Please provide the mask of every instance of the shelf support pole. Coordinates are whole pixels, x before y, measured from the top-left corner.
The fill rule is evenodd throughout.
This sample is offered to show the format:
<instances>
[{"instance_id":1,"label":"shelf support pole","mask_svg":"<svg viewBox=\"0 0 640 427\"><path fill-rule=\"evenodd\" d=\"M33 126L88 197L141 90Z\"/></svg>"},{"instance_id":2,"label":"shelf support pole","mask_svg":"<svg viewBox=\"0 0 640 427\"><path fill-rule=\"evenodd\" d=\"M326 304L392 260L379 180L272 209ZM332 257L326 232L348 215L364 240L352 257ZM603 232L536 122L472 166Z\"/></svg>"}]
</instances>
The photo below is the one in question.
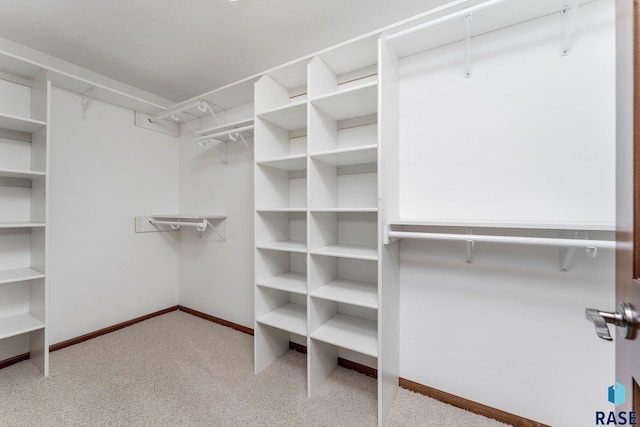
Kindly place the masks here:
<instances>
[{"instance_id":1,"label":"shelf support pole","mask_svg":"<svg viewBox=\"0 0 640 427\"><path fill-rule=\"evenodd\" d=\"M81 110L82 118L85 119L88 108L92 101L93 97L92 97L95 86L91 87L81 94Z\"/></svg>"},{"instance_id":2,"label":"shelf support pole","mask_svg":"<svg viewBox=\"0 0 640 427\"><path fill-rule=\"evenodd\" d=\"M564 6L562 11L564 19L564 36L561 55L565 56L569 55L571 48L571 43L575 22L576 14L577 16L578 2L580 0L567 0Z\"/></svg>"},{"instance_id":3,"label":"shelf support pole","mask_svg":"<svg viewBox=\"0 0 640 427\"><path fill-rule=\"evenodd\" d=\"M471 28L472 14L467 14L464 19L465 27L465 78L471 77Z\"/></svg>"}]
</instances>

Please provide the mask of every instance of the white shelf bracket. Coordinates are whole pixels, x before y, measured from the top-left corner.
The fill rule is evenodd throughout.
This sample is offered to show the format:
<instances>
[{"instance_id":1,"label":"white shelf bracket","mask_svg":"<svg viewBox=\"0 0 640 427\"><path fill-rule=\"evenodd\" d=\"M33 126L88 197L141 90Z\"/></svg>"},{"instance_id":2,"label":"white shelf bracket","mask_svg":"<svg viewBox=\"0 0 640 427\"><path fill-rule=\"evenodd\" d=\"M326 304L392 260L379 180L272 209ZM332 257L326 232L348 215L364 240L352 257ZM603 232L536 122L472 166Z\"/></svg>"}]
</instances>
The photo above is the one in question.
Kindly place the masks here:
<instances>
[{"instance_id":1,"label":"white shelf bracket","mask_svg":"<svg viewBox=\"0 0 640 427\"><path fill-rule=\"evenodd\" d=\"M578 0L567 0L564 6L562 11L564 20L564 37L563 39L561 55L565 56L569 55L571 48L571 44L573 32L575 24L575 19L577 14L578 4Z\"/></svg>"},{"instance_id":2,"label":"white shelf bracket","mask_svg":"<svg viewBox=\"0 0 640 427\"><path fill-rule=\"evenodd\" d=\"M211 106L209 102L202 100L204 101L200 101L197 105L198 109L203 113L209 112L213 117L216 122L220 122L219 121Z\"/></svg>"},{"instance_id":3,"label":"white shelf bracket","mask_svg":"<svg viewBox=\"0 0 640 427\"><path fill-rule=\"evenodd\" d=\"M472 14L467 14L464 19L465 27L465 78L471 77L471 28Z\"/></svg>"},{"instance_id":4,"label":"white shelf bracket","mask_svg":"<svg viewBox=\"0 0 640 427\"><path fill-rule=\"evenodd\" d=\"M383 245L387 245L396 241L400 239L398 239L390 236L391 229L391 225L389 224L385 224L383 230Z\"/></svg>"},{"instance_id":5,"label":"white shelf bracket","mask_svg":"<svg viewBox=\"0 0 640 427\"><path fill-rule=\"evenodd\" d=\"M88 108L93 98L93 92L95 88L95 86L93 86L81 94L81 114L83 119L85 119Z\"/></svg>"},{"instance_id":6,"label":"white shelf bracket","mask_svg":"<svg viewBox=\"0 0 640 427\"><path fill-rule=\"evenodd\" d=\"M567 272L572 262L576 252L577 247L559 247L560 261L560 270L563 272ZM575 231L573 238L576 239L581 239L585 240L588 239L588 231ZM566 231L561 231L561 237L570 237ZM588 255L590 247L586 248ZM597 248L593 248L597 252Z\"/></svg>"},{"instance_id":7,"label":"white shelf bracket","mask_svg":"<svg viewBox=\"0 0 640 427\"><path fill-rule=\"evenodd\" d=\"M231 140L235 142L239 139L242 141L247 150L251 155L253 158L254 154L251 148L245 139L240 132L236 132L234 133L232 132L228 134L228 135Z\"/></svg>"},{"instance_id":8,"label":"white shelf bracket","mask_svg":"<svg viewBox=\"0 0 640 427\"><path fill-rule=\"evenodd\" d=\"M474 245L474 241L472 240L467 240L466 243L466 263L471 265L472 261ZM466 234L470 235L474 234L472 228L468 227L466 229Z\"/></svg>"}]
</instances>

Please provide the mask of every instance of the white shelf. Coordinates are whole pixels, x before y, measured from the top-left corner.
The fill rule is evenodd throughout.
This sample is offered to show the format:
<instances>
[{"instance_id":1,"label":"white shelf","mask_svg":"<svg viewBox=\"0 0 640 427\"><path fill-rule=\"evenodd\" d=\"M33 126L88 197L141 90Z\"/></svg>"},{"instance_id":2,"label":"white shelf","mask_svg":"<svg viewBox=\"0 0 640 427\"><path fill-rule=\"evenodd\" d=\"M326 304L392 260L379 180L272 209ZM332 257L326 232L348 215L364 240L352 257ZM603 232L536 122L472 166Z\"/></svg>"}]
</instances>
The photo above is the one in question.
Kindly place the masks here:
<instances>
[{"instance_id":1,"label":"white shelf","mask_svg":"<svg viewBox=\"0 0 640 427\"><path fill-rule=\"evenodd\" d=\"M6 169L0 169L0 178L8 178L27 179L31 179L39 177L43 177L46 175L45 172L33 171L16 170Z\"/></svg>"},{"instance_id":2,"label":"white shelf","mask_svg":"<svg viewBox=\"0 0 640 427\"><path fill-rule=\"evenodd\" d=\"M247 126L253 124L253 118L249 118L247 119L241 120L229 123L219 125L201 130L195 132L198 135L205 135L217 133L226 131L231 132L235 129Z\"/></svg>"},{"instance_id":3,"label":"white shelf","mask_svg":"<svg viewBox=\"0 0 640 427\"><path fill-rule=\"evenodd\" d=\"M378 260L378 255L377 248L373 247L353 245L337 244L312 250L311 253L315 255L321 255L339 257L368 260Z\"/></svg>"},{"instance_id":4,"label":"white shelf","mask_svg":"<svg viewBox=\"0 0 640 427\"><path fill-rule=\"evenodd\" d=\"M365 207L367 208L312 208L309 210L313 213L314 212L327 212L332 213L330 212L341 213L374 213L378 212L378 208Z\"/></svg>"},{"instance_id":5,"label":"white shelf","mask_svg":"<svg viewBox=\"0 0 640 427\"><path fill-rule=\"evenodd\" d=\"M264 209L256 209L256 212L260 213L277 212L301 213L307 212L307 208L266 208Z\"/></svg>"},{"instance_id":6,"label":"white shelf","mask_svg":"<svg viewBox=\"0 0 640 427\"><path fill-rule=\"evenodd\" d=\"M0 285L3 284L40 279L44 278L45 274L35 269L29 268L18 268L20 269L0 270Z\"/></svg>"},{"instance_id":7,"label":"white shelf","mask_svg":"<svg viewBox=\"0 0 640 427\"><path fill-rule=\"evenodd\" d=\"M282 170L290 171L303 170L307 168L306 154L299 154L301 155L296 155L261 161L257 161L256 163L261 166L266 166L271 167Z\"/></svg>"},{"instance_id":8,"label":"white shelf","mask_svg":"<svg viewBox=\"0 0 640 427\"><path fill-rule=\"evenodd\" d=\"M300 101L258 114L258 117L268 121L284 129L291 130L306 128L307 120L307 103L306 100Z\"/></svg>"},{"instance_id":9,"label":"white shelf","mask_svg":"<svg viewBox=\"0 0 640 427\"><path fill-rule=\"evenodd\" d=\"M0 222L0 229L24 228L34 228L45 227L45 223L39 222L35 222L25 221L23 222Z\"/></svg>"},{"instance_id":10,"label":"white shelf","mask_svg":"<svg viewBox=\"0 0 640 427\"><path fill-rule=\"evenodd\" d=\"M306 242L293 241L289 240L290 241L284 241L261 244L257 245L257 249L265 249L282 251L302 253L306 253L307 249Z\"/></svg>"},{"instance_id":11,"label":"white shelf","mask_svg":"<svg viewBox=\"0 0 640 427\"><path fill-rule=\"evenodd\" d=\"M258 281L256 285L271 288L299 294L307 294L307 281L306 274L293 272L288 272L279 275Z\"/></svg>"},{"instance_id":12,"label":"white shelf","mask_svg":"<svg viewBox=\"0 0 640 427\"><path fill-rule=\"evenodd\" d=\"M311 334L311 338L374 357L378 357L378 341L377 322L343 314L337 314L330 319Z\"/></svg>"},{"instance_id":13,"label":"white shelf","mask_svg":"<svg viewBox=\"0 0 640 427\"><path fill-rule=\"evenodd\" d=\"M552 230L581 230L604 231L615 231L615 223L577 223L555 222L538 222L494 221L451 220L412 219L394 219L386 222L390 225L405 226L435 226L493 228L539 229Z\"/></svg>"},{"instance_id":14,"label":"white shelf","mask_svg":"<svg viewBox=\"0 0 640 427\"><path fill-rule=\"evenodd\" d=\"M0 340L41 329L45 327L44 323L29 313L3 318L0 318Z\"/></svg>"},{"instance_id":15,"label":"white shelf","mask_svg":"<svg viewBox=\"0 0 640 427\"><path fill-rule=\"evenodd\" d=\"M377 99L378 87L377 82L369 82L369 83L347 89L341 90L313 99L312 104L318 107L335 120L341 120L369 115L377 112Z\"/></svg>"},{"instance_id":16,"label":"white shelf","mask_svg":"<svg viewBox=\"0 0 640 427\"><path fill-rule=\"evenodd\" d=\"M337 279L321 287L311 294L311 296L337 302L343 303L376 309L378 308L378 299L377 284L365 282L341 279Z\"/></svg>"},{"instance_id":17,"label":"white shelf","mask_svg":"<svg viewBox=\"0 0 640 427\"><path fill-rule=\"evenodd\" d=\"M165 219L188 220L193 220L214 219L225 219L228 217L225 215L208 215L186 214L174 214L172 215L152 215L152 218L159 219Z\"/></svg>"},{"instance_id":18,"label":"white shelf","mask_svg":"<svg viewBox=\"0 0 640 427\"><path fill-rule=\"evenodd\" d=\"M5 129L13 131L23 132L28 133L33 133L45 126L47 126L45 122L28 118L23 118L4 114L0 114L0 129Z\"/></svg>"},{"instance_id":19,"label":"white shelf","mask_svg":"<svg viewBox=\"0 0 640 427\"><path fill-rule=\"evenodd\" d=\"M319 160L332 165L339 166L374 163L377 162L377 144L367 145L368 146L346 148L311 154L311 158Z\"/></svg>"},{"instance_id":20,"label":"white shelf","mask_svg":"<svg viewBox=\"0 0 640 427\"><path fill-rule=\"evenodd\" d=\"M303 336L307 336L306 306L300 304L288 303L258 318L257 322Z\"/></svg>"}]
</instances>

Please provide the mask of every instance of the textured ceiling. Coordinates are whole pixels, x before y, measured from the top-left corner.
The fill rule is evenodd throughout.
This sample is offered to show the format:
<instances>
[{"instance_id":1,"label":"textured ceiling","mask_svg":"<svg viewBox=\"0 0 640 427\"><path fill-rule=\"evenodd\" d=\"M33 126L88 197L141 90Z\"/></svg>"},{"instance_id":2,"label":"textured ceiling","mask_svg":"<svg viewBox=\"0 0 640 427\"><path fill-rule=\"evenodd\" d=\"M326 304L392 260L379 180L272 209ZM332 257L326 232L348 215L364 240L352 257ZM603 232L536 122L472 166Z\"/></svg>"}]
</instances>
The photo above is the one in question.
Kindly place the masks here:
<instances>
[{"instance_id":1,"label":"textured ceiling","mask_svg":"<svg viewBox=\"0 0 640 427\"><path fill-rule=\"evenodd\" d=\"M174 101L181 101L396 22L447 2L443 0L241 0L237 1L215 0L0 0L0 36Z\"/></svg>"}]
</instances>

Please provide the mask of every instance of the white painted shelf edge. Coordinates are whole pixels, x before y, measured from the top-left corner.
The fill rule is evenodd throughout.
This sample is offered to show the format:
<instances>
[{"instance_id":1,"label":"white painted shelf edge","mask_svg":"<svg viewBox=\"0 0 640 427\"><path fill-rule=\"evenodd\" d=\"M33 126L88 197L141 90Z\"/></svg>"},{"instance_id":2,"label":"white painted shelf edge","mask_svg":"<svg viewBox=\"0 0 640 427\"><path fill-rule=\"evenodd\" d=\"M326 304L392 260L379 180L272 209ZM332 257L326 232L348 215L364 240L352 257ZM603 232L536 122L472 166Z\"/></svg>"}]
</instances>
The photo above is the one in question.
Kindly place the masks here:
<instances>
[{"instance_id":1,"label":"white painted shelf edge","mask_svg":"<svg viewBox=\"0 0 640 427\"><path fill-rule=\"evenodd\" d=\"M377 78L375 81L370 81L366 83L351 87L343 89L339 89L330 93L325 94L309 99L312 103L329 99L334 98L338 98L342 96L346 96L362 91L372 88L377 88L378 84Z\"/></svg>"},{"instance_id":2,"label":"white painted shelf edge","mask_svg":"<svg viewBox=\"0 0 640 427\"><path fill-rule=\"evenodd\" d=\"M46 126L46 122L29 118L18 117L16 116L4 114L0 114L0 128L15 131L29 133L33 133L45 126Z\"/></svg>"},{"instance_id":3,"label":"white painted shelf edge","mask_svg":"<svg viewBox=\"0 0 640 427\"><path fill-rule=\"evenodd\" d=\"M258 244L255 246L259 249L263 249L283 251L302 253L306 253L307 249L306 242L292 241L281 241L277 242L273 242Z\"/></svg>"},{"instance_id":4,"label":"white painted shelf edge","mask_svg":"<svg viewBox=\"0 0 640 427\"><path fill-rule=\"evenodd\" d=\"M297 100L288 104L283 105L263 111L258 112L258 111L255 112L256 116L262 117L271 115L286 111L291 109L292 110L298 108L306 107L307 101L306 99L302 100Z\"/></svg>"},{"instance_id":5,"label":"white painted shelf edge","mask_svg":"<svg viewBox=\"0 0 640 427\"><path fill-rule=\"evenodd\" d=\"M28 312L23 314L2 318L0 318L0 340L41 329L45 327L44 323Z\"/></svg>"},{"instance_id":6,"label":"white painted shelf edge","mask_svg":"<svg viewBox=\"0 0 640 427\"><path fill-rule=\"evenodd\" d=\"M233 131L234 128L238 128L247 126L253 124L253 118L248 118L246 119L240 120L211 127L196 131L196 135L204 135L211 134L219 132L228 131Z\"/></svg>"},{"instance_id":7,"label":"white painted shelf edge","mask_svg":"<svg viewBox=\"0 0 640 427\"><path fill-rule=\"evenodd\" d=\"M378 208L374 207L354 208L348 208L343 207L337 208L329 207L331 208L310 208L310 212L334 212L339 213L343 212L348 213L350 212L355 213L374 213L378 212Z\"/></svg>"},{"instance_id":8,"label":"white painted shelf edge","mask_svg":"<svg viewBox=\"0 0 640 427\"><path fill-rule=\"evenodd\" d=\"M378 260L378 255L377 248L374 247L340 244L337 244L311 250L310 253L314 255L323 255L328 256L350 258L368 260Z\"/></svg>"},{"instance_id":9,"label":"white painted shelf edge","mask_svg":"<svg viewBox=\"0 0 640 427\"><path fill-rule=\"evenodd\" d=\"M615 231L615 223L579 223L557 222L529 222L507 221L484 221L462 220L415 219L394 219L386 222L392 226L396 225L401 226L440 226L480 228L510 228L525 229L570 230L609 231Z\"/></svg>"},{"instance_id":10,"label":"white painted shelf edge","mask_svg":"<svg viewBox=\"0 0 640 427\"><path fill-rule=\"evenodd\" d=\"M42 177L47 174L44 172L38 171L22 170L4 169L0 169L0 177L9 178L29 179L36 177Z\"/></svg>"},{"instance_id":11,"label":"white painted shelf edge","mask_svg":"<svg viewBox=\"0 0 640 427\"><path fill-rule=\"evenodd\" d=\"M0 270L0 284L14 283L17 282L26 281L44 278L45 274L42 272L32 268L17 268L19 269Z\"/></svg>"},{"instance_id":12,"label":"white painted shelf edge","mask_svg":"<svg viewBox=\"0 0 640 427\"><path fill-rule=\"evenodd\" d=\"M0 228L4 229L19 228L36 228L45 227L46 224L42 222L37 222L26 221L22 222L0 222Z\"/></svg>"},{"instance_id":13,"label":"white painted shelf edge","mask_svg":"<svg viewBox=\"0 0 640 427\"><path fill-rule=\"evenodd\" d=\"M311 338L374 357L378 357L378 333L377 322L370 320L342 314L337 314L330 319L311 333Z\"/></svg>"},{"instance_id":14,"label":"white painted shelf edge","mask_svg":"<svg viewBox=\"0 0 640 427\"><path fill-rule=\"evenodd\" d=\"M273 310L259 317L256 322L270 326L303 336L307 336L306 306L300 304L288 303Z\"/></svg>"},{"instance_id":15,"label":"white painted shelf edge","mask_svg":"<svg viewBox=\"0 0 640 427\"><path fill-rule=\"evenodd\" d=\"M311 297L320 298L337 302L376 309L378 308L378 299L377 284L373 283L342 279L337 279L321 287L312 293Z\"/></svg>"},{"instance_id":16,"label":"white painted shelf edge","mask_svg":"<svg viewBox=\"0 0 640 427\"><path fill-rule=\"evenodd\" d=\"M302 155L297 155L278 158L256 161L256 164L260 166L265 166L272 167L277 169L293 171L296 170L303 170L307 168L306 161L306 154L300 154Z\"/></svg>"},{"instance_id":17,"label":"white painted shelf edge","mask_svg":"<svg viewBox=\"0 0 640 427\"><path fill-rule=\"evenodd\" d=\"M255 211L259 213L263 212L267 213L272 212L290 212L294 213L298 212L303 213L307 211L307 209L305 208L260 208Z\"/></svg>"},{"instance_id":18,"label":"white painted shelf edge","mask_svg":"<svg viewBox=\"0 0 640 427\"><path fill-rule=\"evenodd\" d=\"M259 286L290 292L300 294L307 294L307 281L306 274L294 272L287 272L282 274L261 280L256 283Z\"/></svg>"}]
</instances>

